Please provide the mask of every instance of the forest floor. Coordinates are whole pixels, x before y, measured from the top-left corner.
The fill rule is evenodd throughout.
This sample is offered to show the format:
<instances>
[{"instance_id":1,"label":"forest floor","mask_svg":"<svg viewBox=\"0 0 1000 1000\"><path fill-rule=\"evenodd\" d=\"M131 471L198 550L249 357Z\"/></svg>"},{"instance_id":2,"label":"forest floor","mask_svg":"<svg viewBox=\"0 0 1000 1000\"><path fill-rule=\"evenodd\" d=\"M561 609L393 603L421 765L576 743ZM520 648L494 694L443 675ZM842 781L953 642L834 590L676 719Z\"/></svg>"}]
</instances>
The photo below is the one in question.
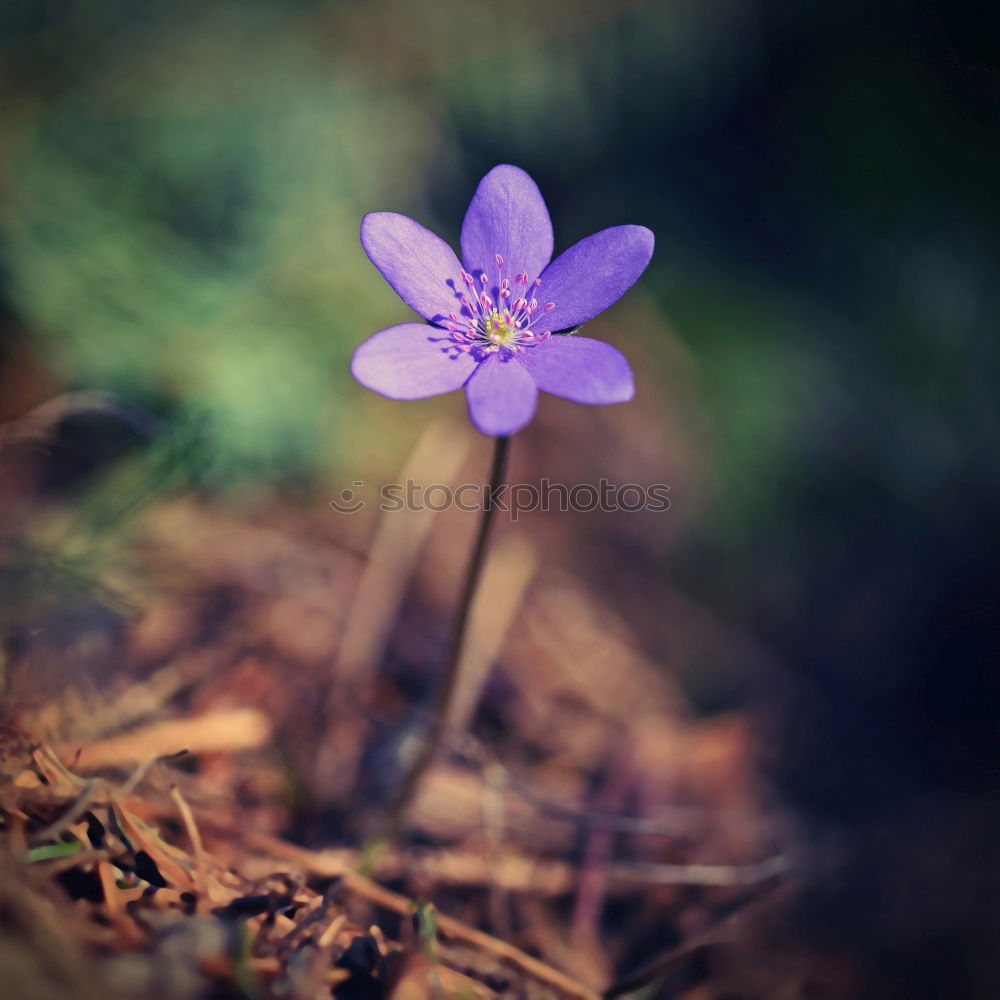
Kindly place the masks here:
<instances>
[{"instance_id":1,"label":"forest floor","mask_svg":"<svg viewBox=\"0 0 1000 1000\"><path fill-rule=\"evenodd\" d=\"M4 648L5 724L0 741L0 965L11 998L161 998L393 998L526 996L815 997L850 995L849 973L819 967L787 940L781 920L795 882L793 838L760 777L760 730L746 709L696 714L671 670L644 651L643 632L673 622L675 658L710 649L736 661L758 655L746 641L669 586L639 585L642 596L615 601L615 567L593 576L572 570L579 529L500 527L475 605L447 742L404 816L394 823L389 805L426 726L475 519L455 510L347 517L268 502L238 511L209 499L187 496L148 503L103 558L99 580L46 583L42 599L28 592ZM401 474L454 482L482 465L455 428L434 426L421 437ZM24 545L8 558L7 579L36 580L27 566ZM51 539L57 517L32 537Z\"/></svg>"}]
</instances>

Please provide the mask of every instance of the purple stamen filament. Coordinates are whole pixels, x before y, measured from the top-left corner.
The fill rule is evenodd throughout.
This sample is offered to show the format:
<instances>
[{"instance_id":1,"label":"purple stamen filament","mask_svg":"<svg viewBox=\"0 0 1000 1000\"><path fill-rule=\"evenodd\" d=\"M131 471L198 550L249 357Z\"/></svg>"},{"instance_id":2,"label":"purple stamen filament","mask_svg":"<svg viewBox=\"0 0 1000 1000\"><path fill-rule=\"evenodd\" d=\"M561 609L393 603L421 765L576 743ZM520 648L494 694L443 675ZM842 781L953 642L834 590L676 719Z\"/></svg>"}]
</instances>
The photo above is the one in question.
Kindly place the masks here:
<instances>
[{"instance_id":1,"label":"purple stamen filament","mask_svg":"<svg viewBox=\"0 0 1000 1000\"><path fill-rule=\"evenodd\" d=\"M527 273L521 272L515 277L514 283L520 293L510 307L504 304L512 295L510 280L503 276L504 259L498 252L495 256L497 266L496 293L499 300L497 304L486 292L489 281L485 272L480 275L481 290L477 295L475 278L463 269L461 279L471 294L458 296L462 305L461 315L450 313L445 328L451 332L454 346L463 353L477 350L487 353L496 353L505 348L516 353L522 353L525 346L532 346L545 340L551 335L547 332L536 336L529 328L539 304L534 294L541 285L541 278L535 278L529 294ZM556 305L553 301L544 305L542 312L548 312Z\"/></svg>"}]
</instances>

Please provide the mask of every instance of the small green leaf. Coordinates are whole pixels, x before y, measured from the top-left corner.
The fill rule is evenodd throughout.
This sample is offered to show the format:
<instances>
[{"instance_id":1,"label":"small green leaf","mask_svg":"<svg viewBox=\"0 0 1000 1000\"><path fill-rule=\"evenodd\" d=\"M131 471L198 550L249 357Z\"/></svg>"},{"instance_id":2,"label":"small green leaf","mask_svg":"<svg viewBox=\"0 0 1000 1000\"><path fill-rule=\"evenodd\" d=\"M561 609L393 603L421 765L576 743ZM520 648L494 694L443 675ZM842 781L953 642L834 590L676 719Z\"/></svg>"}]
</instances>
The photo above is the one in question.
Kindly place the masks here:
<instances>
[{"instance_id":1,"label":"small green leaf","mask_svg":"<svg viewBox=\"0 0 1000 1000\"><path fill-rule=\"evenodd\" d=\"M247 1000L261 1000L262 994L257 978L250 961L252 957L254 940L246 921L242 921L239 933L239 949L234 961L234 977L237 985Z\"/></svg>"},{"instance_id":2,"label":"small green leaf","mask_svg":"<svg viewBox=\"0 0 1000 1000\"><path fill-rule=\"evenodd\" d=\"M82 843L77 841L61 842L44 845L30 849L27 853L26 858L27 862L31 863L70 856L82 849Z\"/></svg>"},{"instance_id":3,"label":"small green leaf","mask_svg":"<svg viewBox=\"0 0 1000 1000\"><path fill-rule=\"evenodd\" d=\"M427 900L417 900L414 907L413 920L415 930L425 957L433 962L437 962L437 916L435 907Z\"/></svg>"}]
</instances>

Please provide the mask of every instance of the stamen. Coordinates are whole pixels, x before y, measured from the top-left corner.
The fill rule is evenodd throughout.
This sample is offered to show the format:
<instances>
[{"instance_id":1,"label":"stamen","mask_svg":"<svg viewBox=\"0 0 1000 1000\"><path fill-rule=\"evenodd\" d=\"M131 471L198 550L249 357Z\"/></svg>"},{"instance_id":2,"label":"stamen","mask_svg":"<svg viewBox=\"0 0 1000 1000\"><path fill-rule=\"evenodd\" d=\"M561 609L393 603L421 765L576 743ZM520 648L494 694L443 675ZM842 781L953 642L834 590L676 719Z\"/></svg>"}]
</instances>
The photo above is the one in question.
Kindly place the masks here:
<instances>
[{"instance_id":1,"label":"stamen","mask_svg":"<svg viewBox=\"0 0 1000 1000\"><path fill-rule=\"evenodd\" d=\"M500 302L498 307L488 292L490 280L484 271L477 276L481 287L478 295L470 296L459 293L460 313L450 312L442 325L450 334L450 347L461 354L479 350L488 354L498 352L502 349L518 354L524 353L525 347L532 347L548 339L549 333L537 334L528 328L539 303L536 297L527 298L529 282L527 272L519 272L513 282L523 293L512 300L511 280L503 275L505 264L502 254L496 252L495 257L498 270L494 292ZM476 277L461 268L461 281L469 290L477 287ZM531 284L532 293L541 286L541 278L536 278ZM548 312L555 307L555 302L546 302L541 312Z\"/></svg>"}]
</instances>

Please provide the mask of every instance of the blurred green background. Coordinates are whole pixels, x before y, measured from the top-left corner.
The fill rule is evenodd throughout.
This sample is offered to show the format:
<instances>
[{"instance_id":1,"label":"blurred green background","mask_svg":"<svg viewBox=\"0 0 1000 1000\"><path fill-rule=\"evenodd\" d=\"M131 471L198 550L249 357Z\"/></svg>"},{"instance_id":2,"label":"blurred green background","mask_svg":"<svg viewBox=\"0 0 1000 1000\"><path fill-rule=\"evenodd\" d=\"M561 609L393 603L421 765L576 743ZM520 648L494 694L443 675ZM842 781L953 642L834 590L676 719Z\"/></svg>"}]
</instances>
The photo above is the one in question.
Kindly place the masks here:
<instances>
[{"instance_id":1,"label":"blurred green background","mask_svg":"<svg viewBox=\"0 0 1000 1000\"><path fill-rule=\"evenodd\" d=\"M768 644L799 682L776 767L779 784L804 813L844 828L893 822L900 795L929 787L993 794L1000 755L996 559L998 400L1000 84L988 11L970 2L748 2L737 0L456 4L414 0L149 4L136 0L8 0L0 5L0 351L3 416L11 417L65 389L107 390L161 422L139 488L199 488L242 503L269 491L316 498L325 483L389 475L431 413L461 413L461 397L398 405L361 390L346 372L351 351L371 332L409 317L361 252L356 231L366 210L410 213L453 242L477 179L498 161L518 164L535 176L552 210L558 250L602 227L634 221L654 229L658 248L650 269L604 329L641 370L639 402L626 432L655 457L659 433L685 440L691 463L651 461L650 478L673 474L669 547L650 535L607 555L679 581L688 593ZM746 698L747 681L717 668L710 683L688 679L706 709Z\"/></svg>"},{"instance_id":2,"label":"blurred green background","mask_svg":"<svg viewBox=\"0 0 1000 1000\"><path fill-rule=\"evenodd\" d=\"M740 0L474 5L421 2L8 2L0 5L0 306L3 416L15 416L63 390L105 390L158 424L126 489L114 478L93 516L110 525L148 493L197 487L246 505L272 494L316 505L336 483L389 477L431 414L462 415L461 395L400 406L359 388L348 375L350 353L368 334L410 317L364 256L356 232L366 210L410 213L453 242L477 179L497 162L515 162L536 177L552 211L558 250L605 226L635 221L655 230L657 254L638 287L593 332L620 345L640 373L640 398L615 425L673 494L664 543L642 522L651 555L636 572L668 574L710 607L773 641L796 662L829 658L825 671L868 677L868 659L889 656L904 671L905 655L872 651L912 603L914 577L932 583L945 553L988 554L996 476L998 340L998 78L984 21L973 4L749 3ZM51 486L78 490L136 439L103 427L63 449ZM588 424L545 432L543 420L524 435L532 475L546 474L545 454L587 452ZM711 708L742 696L720 668L688 672L693 694ZM836 625L840 603L862 651L820 648L815 636ZM611 454L563 469L568 476L615 475ZM633 559L636 538L612 538L600 559Z\"/></svg>"},{"instance_id":3,"label":"blurred green background","mask_svg":"<svg viewBox=\"0 0 1000 1000\"><path fill-rule=\"evenodd\" d=\"M536 176L551 206L559 247L606 225L635 220L657 232L657 254L642 287L697 363L699 398L713 430L709 477L730 544L784 503L804 460L844 491L859 466L920 504L941 480L988 450L995 425L996 208L996 80L970 6L709 2L462 5L419 3L7 3L0 6L3 298L6 342L26 342L63 385L109 389L212 441L190 472L217 485L315 473L353 461L356 424L375 419L388 432L411 419L367 398L345 375L350 351L368 332L406 317L357 247L358 218L369 209L411 212L453 241L475 181L495 162L514 161Z\"/></svg>"}]
</instances>

